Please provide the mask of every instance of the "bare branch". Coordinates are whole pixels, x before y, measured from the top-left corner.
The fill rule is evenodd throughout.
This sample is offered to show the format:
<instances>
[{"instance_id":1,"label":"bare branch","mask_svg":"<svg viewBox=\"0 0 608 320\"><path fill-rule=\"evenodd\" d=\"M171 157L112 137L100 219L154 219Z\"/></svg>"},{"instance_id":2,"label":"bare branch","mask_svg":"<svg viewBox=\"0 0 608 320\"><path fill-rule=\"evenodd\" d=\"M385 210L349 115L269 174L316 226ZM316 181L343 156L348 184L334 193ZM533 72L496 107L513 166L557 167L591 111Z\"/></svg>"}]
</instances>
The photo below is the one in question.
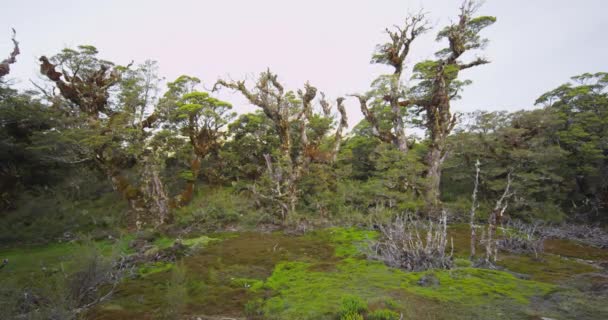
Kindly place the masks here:
<instances>
[{"instance_id":1,"label":"bare branch","mask_svg":"<svg viewBox=\"0 0 608 320\"><path fill-rule=\"evenodd\" d=\"M14 64L16 62L16 58L20 53L19 44L17 40L16 42L16 32L14 28L12 29L13 33L12 40L14 47L8 58L4 60L0 63L0 78L10 73L10 64Z\"/></svg>"},{"instance_id":2,"label":"bare branch","mask_svg":"<svg viewBox=\"0 0 608 320\"><path fill-rule=\"evenodd\" d=\"M478 58L473 61L469 63L463 64L459 64L458 66L460 70L462 70L477 66L490 63L490 61L484 58Z\"/></svg>"},{"instance_id":3,"label":"bare branch","mask_svg":"<svg viewBox=\"0 0 608 320\"><path fill-rule=\"evenodd\" d=\"M372 59L372 63L379 63L391 65L395 69L394 74L400 75L403 69L403 64L409 52L411 44L416 38L418 36L429 29L428 22L425 17L424 13L420 12L419 14L411 15L405 19L403 26L394 26L394 31L387 28L385 30L391 41L377 47L376 52Z\"/></svg>"}]
</instances>

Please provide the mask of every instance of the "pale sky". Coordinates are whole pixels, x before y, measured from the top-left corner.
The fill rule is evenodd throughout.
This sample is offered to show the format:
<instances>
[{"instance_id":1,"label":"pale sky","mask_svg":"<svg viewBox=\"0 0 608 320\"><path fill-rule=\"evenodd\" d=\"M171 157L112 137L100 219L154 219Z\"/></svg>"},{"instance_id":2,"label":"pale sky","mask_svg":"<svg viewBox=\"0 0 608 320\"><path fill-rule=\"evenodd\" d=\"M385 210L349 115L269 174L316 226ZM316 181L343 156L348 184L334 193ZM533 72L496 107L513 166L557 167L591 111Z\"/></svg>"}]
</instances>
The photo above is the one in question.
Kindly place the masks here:
<instances>
[{"instance_id":1,"label":"pale sky","mask_svg":"<svg viewBox=\"0 0 608 320\"><path fill-rule=\"evenodd\" d=\"M437 31L457 16L460 0L319 0L291 1L287 0L143 1L14 0L3 1L0 25L0 60L11 51L10 28L16 28L22 52L10 75L20 88L30 88L29 79L38 80L38 56L53 55L63 48L87 43L97 47L101 57L119 64L126 64L133 60L137 63L149 59L159 61L161 76L171 81L183 73L201 78L208 89L218 77L253 80L257 74L269 67L289 89L298 89L308 80L331 98L351 93L365 92L374 78L390 69L369 63L375 45L386 40L384 28L401 22L409 12L426 11L435 28L414 43L408 61L407 78L414 63L432 57L434 52L442 46L434 41ZM605 14L608 4L606 0L487 0L478 14L497 16L497 23L482 32L491 41L483 55L493 63L462 72L462 78L472 80L473 84L465 89L460 100L453 104L455 110L465 112L479 109L494 110L515 110L533 107L534 100L541 94L569 80L571 76L586 72L608 71L608 19ZM240 97L223 89L219 97L232 102L238 112L255 110ZM346 104L351 126L362 118L356 100L348 99Z\"/></svg>"}]
</instances>

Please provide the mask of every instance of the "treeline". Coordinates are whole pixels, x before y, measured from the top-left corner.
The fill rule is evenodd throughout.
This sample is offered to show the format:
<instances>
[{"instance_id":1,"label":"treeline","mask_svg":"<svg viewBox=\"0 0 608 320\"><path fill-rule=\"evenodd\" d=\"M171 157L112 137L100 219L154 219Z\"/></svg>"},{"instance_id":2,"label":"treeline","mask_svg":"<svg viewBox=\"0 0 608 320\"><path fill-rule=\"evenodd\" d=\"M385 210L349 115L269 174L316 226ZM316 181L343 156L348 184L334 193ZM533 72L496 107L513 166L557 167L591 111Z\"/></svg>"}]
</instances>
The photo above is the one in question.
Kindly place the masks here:
<instances>
[{"instance_id":1,"label":"treeline","mask_svg":"<svg viewBox=\"0 0 608 320\"><path fill-rule=\"evenodd\" d=\"M483 49L487 41L479 33L497 20L493 17L476 15L477 3L465 1L455 22L438 31L437 40L446 45L433 60L417 62L407 76L405 62L416 38L430 30L425 14L410 15L401 25L387 30L388 41L377 46L370 62L387 65L391 70L374 81L368 92L330 99L311 83L293 91L283 86L280 78L269 70L261 73L255 82L218 80L211 93L201 89L199 78L184 75L171 82L161 91L156 62L148 61L138 65L120 66L99 57L97 49L89 45L66 49L50 57L40 56L40 72L47 81L36 85L36 90L16 91L5 81L0 88L0 189L5 226L2 237L17 237L14 232L37 224L76 225L118 224L141 227L194 222L185 212L204 211L199 218L233 222L256 211L255 223L301 223L313 221L363 221L371 216L412 210L432 217L447 209L455 219L466 216L471 207L476 161L480 161L479 214L488 214L510 178L513 193L507 213L525 220L572 221L605 221L608 198L608 94L608 73L585 74L573 77L572 81L542 95L535 103L539 108L530 111L454 113L450 106L469 82L461 79L460 71L490 63L484 58L462 59L463 54ZM216 90L230 90L244 96L258 111L236 116L230 103L213 97ZM365 119L348 132L345 99L358 103ZM14 52L1 66L5 76L19 52L16 40ZM423 140L409 134L408 128L421 128L425 133Z\"/></svg>"}]
</instances>

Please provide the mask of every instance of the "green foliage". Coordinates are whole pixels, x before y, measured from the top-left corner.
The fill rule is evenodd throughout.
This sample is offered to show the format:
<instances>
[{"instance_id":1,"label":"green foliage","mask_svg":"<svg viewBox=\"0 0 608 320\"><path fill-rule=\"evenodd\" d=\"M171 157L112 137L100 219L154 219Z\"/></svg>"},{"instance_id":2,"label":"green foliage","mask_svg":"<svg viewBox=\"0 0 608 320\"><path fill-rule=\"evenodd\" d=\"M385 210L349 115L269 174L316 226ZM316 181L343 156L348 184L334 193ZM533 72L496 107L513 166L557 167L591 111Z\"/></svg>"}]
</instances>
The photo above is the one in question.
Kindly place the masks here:
<instances>
[{"instance_id":1,"label":"green foliage","mask_svg":"<svg viewBox=\"0 0 608 320\"><path fill-rule=\"evenodd\" d=\"M356 296L346 296L342 298L339 314L341 320L348 319L348 320L355 319L363 319L362 314L367 312L368 308L367 303L360 298Z\"/></svg>"},{"instance_id":2,"label":"green foliage","mask_svg":"<svg viewBox=\"0 0 608 320\"><path fill-rule=\"evenodd\" d=\"M221 151L221 156L227 164L221 174L228 179L238 181L242 179L255 180L259 178L264 173L266 166L264 158L264 154L276 155L279 145L279 140L274 127L270 119L264 115L260 110L254 113L249 113L241 115L228 125L228 134L229 138L223 145Z\"/></svg>"},{"instance_id":3,"label":"green foliage","mask_svg":"<svg viewBox=\"0 0 608 320\"><path fill-rule=\"evenodd\" d=\"M21 194L21 198L17 203L17 209L9 211L0 216L0 240L6 244L18 242L35 243L54 241L61 239L70 240L80 233L88 233L95 237L107 237L116 234L115 230L122 224L122 215L126 210L126 204L119 199L116 194L108 192L107 188L101 188L102 195L96 199L89 199L77 200L68 196L71 189L56 188L59 190L50 190L46 192ZM81 188L80 192L87 192Z\"/></svg>"},{"instance_id":4,"label":"green foliage","mask_svg":"<svg viewBox=\"0 0 608 320\"><path fill-rule=\"evenodd\" d=\"M216 188L206 187L200 189L199 193L188 206L183 207L176 211L176 222L181 225L186 226L196 226L202 229L209 229L214 230L232 223L243 222L256 224L263 221L263 216L258 215L251 202L245 195L239 193L231 188L216 187Z\"/></svg>"},{"instance_id":5,"label":"green foliage","mask_svg":"<svg viewBox=\"0 0 608 320\"><path fill-rule=\"evenodd\" d=\"M169 271L167 270L172 270L174 265L172 263L162 262L155 262L143 265L138 268L138 275L144 277L154 274Z\"/></svg>"}]
</instances>

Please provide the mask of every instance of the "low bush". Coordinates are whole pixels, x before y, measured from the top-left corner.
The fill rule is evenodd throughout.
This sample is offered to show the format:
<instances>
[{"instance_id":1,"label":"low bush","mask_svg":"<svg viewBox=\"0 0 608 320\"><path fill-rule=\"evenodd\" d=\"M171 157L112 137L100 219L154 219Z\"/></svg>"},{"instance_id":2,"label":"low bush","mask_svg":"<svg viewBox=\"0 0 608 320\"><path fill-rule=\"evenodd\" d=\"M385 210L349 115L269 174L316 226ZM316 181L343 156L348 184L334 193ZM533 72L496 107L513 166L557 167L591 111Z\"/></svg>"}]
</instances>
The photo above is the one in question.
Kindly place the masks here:
<instances>
[{"instance_id":1,"label":"low bush","mask_svg":"<svg viewBox=\"0 0 608 320\"><path fill-rule=\"evenodd\" d=\"M447 234L447 217L445 211L437 224L430 221L426 222L419 220L412 215L399 215L390 224L377 224L381 234L380 240L371 243L368 255L371 259L379 260L385 262L387 265L411 271L423 271L429 269L450 269L453 265L453 244L451 253L446 252L448 243Z\"/></svg>"}]
</instances>

